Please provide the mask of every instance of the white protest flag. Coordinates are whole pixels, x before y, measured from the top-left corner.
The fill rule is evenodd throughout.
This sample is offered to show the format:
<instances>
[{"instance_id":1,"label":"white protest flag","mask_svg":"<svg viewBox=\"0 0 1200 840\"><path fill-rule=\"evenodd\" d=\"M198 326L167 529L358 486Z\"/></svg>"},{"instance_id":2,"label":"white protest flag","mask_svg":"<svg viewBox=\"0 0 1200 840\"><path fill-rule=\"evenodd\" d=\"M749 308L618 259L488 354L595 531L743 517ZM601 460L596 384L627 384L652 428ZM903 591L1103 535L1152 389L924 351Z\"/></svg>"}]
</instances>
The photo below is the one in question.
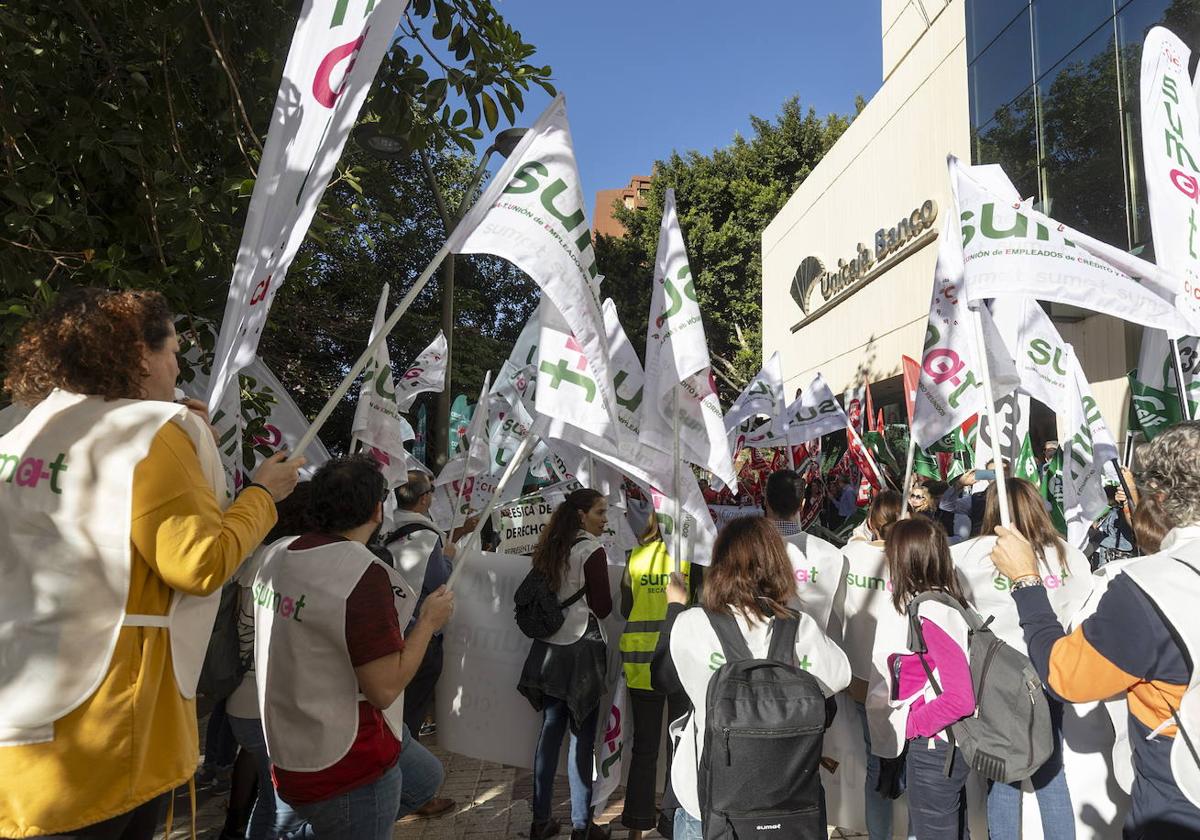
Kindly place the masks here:
<instances>
[{"instance_id":1,"label":"white protest flag","mask_svg":"<svg viewBox=\"0 0 1200 840\"><path fill-rule=\"evenodd\" d=\"M675 465L669 454L641 443L637 433L644 372L616 317L615 307L606 321L606 337L614 351L611 356L615 380L623 383L615 442L596 433L594 423L602 419L602 409L598 404L572 400L570 394L553 387L554 377L547 377L543 360L546 353L553 354L567 348L571 337L549 303L544 300L540 308L543 318L537 350L539 373L535 396L536 414L548 418L550 422L545 436L568 472L573 462L577 468L582 458L592 457L630 478L647 492L672 485ZM681 534L687 541L689 556L682 559L707 565L716 535L716 530L695 476L690 469L681 469L679 493L683 519ZM674 516L664 520L664 535L673 535Z\"/></svg>"},{"instance_id":2,"label":"white protest flag","mask_svg":"<svg viewBox=\"0 0 1200 840\"><path fill-rule=\"evenodd\" d=\"M666 191L656 259L647 336L645 382L648 399L640 430L641 442L666 452L674 452L674 436L678 434L679 458L708 470L735 492L737 483L721 409L712 374L703 323L676 210L673 188Z\"/></svg>"},{"instance_id":3,"label":"white protest flag","mask_svg":"<svg viewBox=\"0 0 1200 840\"><path fill-rule=\"evenodd\" d=\"M1073 369L1074 359L1071 345L1064 341L1049 316L1035 299L996 300L997 322L1001 308L1012 311L1017 317L1014 339L1008 346L1013 355L1022 391L1056 412L1064 412L1075 391Z\"/></svg>"},{"instance_id":4,"label":"white protest flag","mask_svg":"<svg viewBox=\"0 0 1200 840\"><path fill-rule=\"evenodd\" d=\"M448 246L452 253L487 253L507 259L531 277L567 324L587 362L583 369L561 368L560 384L572 392L572 399L600 405L604 410L601 423L593 428L596 433L615 440L616 409L598 290L595 256L563 97L559 94L523 138L479 200L451 235Z\"/></svg>"},{"instance_id":5,"label":"white protest flag","mask_svg":"<svg viewBox=\"0 0 1200 840\"><path fill-rule=\"evenodd\" d=\"M309 429L309 422L278 379L260 359L256 358L240 373L250 379L247 383L252 391L266 393L274 399L264 420L264 434L255 438L256 450L256 460L255 467L271 454L282 448L293 451L296 444ZM301 470L302 476L309 477L332 456L318 438L305 452L306 464Z\"/></svg>"},{"instance_id":6,"label":"white protest flag","mask_svg":"<svg viewBox=\"0 0 1200 840\"><path fill-rule=\"evenodd\" d=\"M398 411L404 412L410 409L418 394L425 392L440 392L444 390L447 370L447 340L440 329L434 339L418 356L395 384L395 402Z\"/></svg>"},{"instance_id":7,"label":"white protest flag","mask_svg":"<svg viewBox=\"0 0 1200 840\"><path fill-rule=\"evenodd\" d=\"M379 66L391 43L408 0L305 0L284 68L248 211L215 352L207 404L214 413L228 387L237 388L235 374L253 360L273 300L304 237Z\"/></svg>"},{"instance_id":8,"label":"white protest flag","mask_svg":"<svg viewBox=\"0 0 1200 840\"><path fill-rule=\"evenodd\" d=\"M516 453L523 441L528 437L533 421L522 399L524 392L532 387L533 365L517 369L510 360L505 360L489 395L488 439L490 454L490 471L498 476ZM519 493L525 482L525 475L521 474L519 482L512 485Z\"/></svg>"},{"instance_id":9,"label":"white protest flag","mask_svg":"<svg viewBox=\"0 0 1200 840\"><path fill-rule=\"evenodd\" d=\"M618 421L625 430L636 437L640 434L641 410L645 388L645 377L641 363L619 320L614 302L607 298L603 304L604 321L614 373L614 387L618 408Z\"/></svg>"},{"instance_id":10,"label":"white protest flag","mask_svg":"<svg viewBox=\"0 0 1200 840\"><path fill-rule=\"evenodd\" d=\"M977 360L963 281L964 265L960 224L957 213L948 213L938 239L938 249L925 342L913 408L912 436L918 447L928 449L942 437L958 428L972 416L984 413L982 367ZM1008 393L1016 386L1017 378L1010 355L1005 351L993 356L992 350L1005 347L985 309L980 310L988 353L987 361L996 398ZM1017 193L997 165L972 167L973 174L999 194L1018 202ZM949 161L952 190L959 164L952 156Z\"/></svg>"},{"instance_id":11,"label":"white protest flag","mask_svg":"<svg viewBox=\"0 0 1200 840\"><path fill-rule=\"evenodd\" d=\"M1171 274L1153 289L1166 300L1173 301L1181 294L1180 308L1194 310L1200 289L1200 219L1197 214L1197 202L1200 198L1200 120L1192 80L1187 76L1191 52L1183 41L1164 27L1153 27L1147 34L1142 51L1140 84L1142 138L1148 200L1157 264ZM1145 328L1143 335L1133 395L1139 423L1149 438L1179 418L1178 389L1168 337L1162 330ZM1194 400L1200 398L1200 361L1196 356L1200 321L1191 313L1192 335L1179 341L1186 389Z\"/></svg>"},{"instance_id":12,"label":"white protest flag","mask_svg":"<svg viewBox=\"0 0 1200 840\"><path fill-rule=\"evenodd\" d=\"M949 168L961 222L963 295L970 301L1008 296L1027 297L1072 305L1147 326L1162 327L1171 337L1186 334L1191 327L1182 312L1150 290L1164 282L1164 273L1156 266L1062 224L1024 204L998 194L992 184L977 176L978 167L963 166L951 155Z\"/></svg>"},{"instance_id":13,"label":"white protest flag","mask_svg":"<svg viewBox=\"0 0 1200 840\"><path fill-rule=\"evenodd\" d=\"M492 472L492 456L489 443L488 425L489 411L489 395L491 383L491 375L490 370L486 375L478 400L475 405L466 433L466 448L449 461L435 480L433 485L438 486L452 482L464 482L468 476L482 476Z\"/></svg>"},{"instance_id":14,"label":"white protest flag","mask_svg":"<svg viewBox=\"0 0 1200 840\"><path fill-rule=\"evenodd\" d=\"M808 387L802 390L801 394L787 409L785 430L787 441L792 445L798 445L849 426L849 418L837 402L822 375L818 373Z\"/></svg>"},{"instance_id":15,"label":"white protest flag","mask_svg":"<svg viewBox=\"0 0 1200 840\"><path fill-rule=\"evenodd\" d=\"M390 356L386 341L379 344L371 363L365 369L352 426L352 434L379 463L390 488L406 483L409 466L409 457L404 445L405 441L415 439L415 432L406 419L401 416L396 401L396 393L393 386ZM381 292L370 336L373 340L382 328L386 315L389 285L385 283Z\"/></svg>"},{"instance_id":16,"label":"white protest flag","mask_svg":"<svg viewBox=\"0 0 1200 840\"><path fill-rule=\"evenodd\" d=\"M1103 475L1107 465L1119 457L1119 450L1103 419L1083 372L1072 352L1072 396L1067 402L1065 417L1066 425L1062 441L1063 453L1063 514L1067 522L1068 540L1074 547L1081 548L1087 543L1089 527L1108 505L1103 483Z\"/></svg>"},{"instance_id":17,"label":"white protest flag","mask_svg":"<svg viewBox=\"0 0 1200 840\"><path fill-rule=\"evenodd\" d=\"M758 438L766 438L773 434L781 436L786 420L786 399L784 394L780 356L777 350L764 364L762 368L747 385L725 414L724 421L732 453L736 454L744 445L749 445L747 434L752 428ZM769 421L764 429L761 424L747 425L756 419L765 417Z\"/></svg>"}]
</instances>

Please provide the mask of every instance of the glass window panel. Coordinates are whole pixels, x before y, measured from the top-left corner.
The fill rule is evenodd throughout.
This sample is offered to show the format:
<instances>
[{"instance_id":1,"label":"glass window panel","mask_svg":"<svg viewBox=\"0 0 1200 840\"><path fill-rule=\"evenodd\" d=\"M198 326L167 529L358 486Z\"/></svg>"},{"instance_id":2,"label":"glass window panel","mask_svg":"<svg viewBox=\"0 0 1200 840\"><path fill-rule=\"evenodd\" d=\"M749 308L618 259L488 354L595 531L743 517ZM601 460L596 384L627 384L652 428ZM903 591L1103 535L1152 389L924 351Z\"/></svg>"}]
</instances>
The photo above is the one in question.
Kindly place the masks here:
<instances>
[{"instance_id":1,"label":"glass window panel","mask_svg":"<svg viewBox=\"0 0 1200 840\"><path fill-rule=\"evenodd\" d=\"M1113 0L1032 0L1036 69L1038 78L1055 69L1056 65L1113 16Z\"/></svg>"},{"instance_id":2,"label":"glass window panel","mask_svg":"<svg viewBox=\"0 0 1200 840\"><path fill-rule=\"evenodd\" d=\"M1031 87L1016 98L1012 104L999 112L996 118L974 133L973 162L979 164L1000 164L1023 198L1033 197L1040 200L1037 163L1038 156L1037 141L1035 88Z\"/></svg>"},{"instance_id":3,"label":"glass window panel","mask_svg":"<svg viewBox=\"0 0 1200 840\"><path fill-rule=\"evenodd\" d=\"M1117 247L1128 248L1125 184L1119 114L1114 28L1108 25L1093 35L1063 61L1056 72L1045 77L1038 85L1042 122L1045 182L1050 216Z\"/></svg>"},{"instance_id":4,"label":"glass window panel","mask_svg":"<svg viewBox=\"0 0 1200 840\"><path fill-rule=\"evenodd\" d=\"M1029 12L1026 8L991 44L969 68L972 126L982 126L992 120L999 109L1008 104L1033 83L1031 38L1029 27Z\"/></svg>"},{"instance_id":5,"label":"glass window panel","mask_svg":"<svg viewBox=\"0 0 1200 840\"><path fill-rule=\"evenodd\" d=\"M967 38L968 62L973 61L1012 21L1017 14L1028 7L1028 0L967 0Z\"/></svg>"},{"instance_id":6,"label":"glass window panel","mask_svg":"<svg viewBox=\"0 0 1200 840\"><path fill-rule=\"evenodd\" d=\"M1131 241L1133 246L1147 246L1140 256L1152 259L1151 234L1143 164L1140 116L1140 68L1142 48L1146 34L1155 25L1165 25L1181 37L1192 49L1194 54L1200 47L1200 0L1133 0L1125 5L1117 15L1117 34L1121 64L1125 140L1128 151L1129 170L1128 178L1131 201Z\"/></svg>"}]
</instances>

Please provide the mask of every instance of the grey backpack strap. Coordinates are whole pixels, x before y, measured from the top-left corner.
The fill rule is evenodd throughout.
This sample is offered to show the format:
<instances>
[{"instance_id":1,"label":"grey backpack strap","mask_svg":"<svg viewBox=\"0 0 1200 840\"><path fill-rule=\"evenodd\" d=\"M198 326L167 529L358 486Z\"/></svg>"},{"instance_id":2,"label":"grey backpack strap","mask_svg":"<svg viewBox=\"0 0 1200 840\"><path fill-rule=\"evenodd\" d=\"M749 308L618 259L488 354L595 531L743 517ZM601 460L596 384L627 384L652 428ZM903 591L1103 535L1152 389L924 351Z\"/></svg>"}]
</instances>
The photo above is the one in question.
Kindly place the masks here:
<instances>
[{"instance_id":1,"label":"grey backpack strap","mask_svg":"<svg viewBox=\"0 0 1200 840\"><path fill-rule=\"evenodd\" d=\"M727 613L710 611L705 608L704 612L714 630L721 645L726 663L754 658L734 618Z\"/></svg>"}]
</instances>

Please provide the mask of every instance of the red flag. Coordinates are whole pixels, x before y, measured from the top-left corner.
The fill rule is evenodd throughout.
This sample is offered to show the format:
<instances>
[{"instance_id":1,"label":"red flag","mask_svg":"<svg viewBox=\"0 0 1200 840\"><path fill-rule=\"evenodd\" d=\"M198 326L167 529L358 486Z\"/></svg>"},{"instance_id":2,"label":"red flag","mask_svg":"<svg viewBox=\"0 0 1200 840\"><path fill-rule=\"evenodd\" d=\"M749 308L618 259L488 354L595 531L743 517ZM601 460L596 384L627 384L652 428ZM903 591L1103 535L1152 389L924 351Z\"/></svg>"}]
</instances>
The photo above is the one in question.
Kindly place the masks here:
<instances>
[{"instance_id":1,"label":"red flag","mask_svg":"<svg viewBox=\"0 0 1200 840\"><path fill-rule=\"evenodd\" d=\"M853 460L862 475L863 480L869 482L872 488L878 490L883 488L883 478L878 468L862 440L852 428L847 428L847 435L848 448L847 453Z\"/></svg>"},{"instance_id":2,"label":"red flag","mask_svg":"<svg viewBox=\"0 0 1200 840\"><path fill-rule=\"evenodd\" d=\"M868 478L868 473L864 471L858 487L858 493L856 499L856 506L861 508L870 505L873 489Z\"/></svg>"},{"instance_id":3,"label":"red flag","mask_svg":"<svg viewBox=\"0 0 1200 840\"><path fill-rule=\"evenodd\" d=\"M907 356L902 356L903 372L903 382L904 394L908 418L911 425L913 419L916 393L920 376L921 366L919 362Z\"/></svg>"},{"instance_id":4,"label":"red flag","mask_svg":"<svg viewBox=\"0 0 1200 840\"><path fill-rule=\"evenodd\" d=\"M883 410L884 409L880 408L877 413L876 424L875 431L883 431L884 425L884 417Z\"/></svg>"},{"instance_id":5,"label":"red flag","mask_svg":"<svg viewBox=\"0 0 1200 840\"><path fill-rule=\"evenodd\" d=\"M867 431L878 431L879 427L874 426L875 414L873 399L869 382L864 379L865 391L865 422L867 426Z\"/></svg>"}]
</instances>

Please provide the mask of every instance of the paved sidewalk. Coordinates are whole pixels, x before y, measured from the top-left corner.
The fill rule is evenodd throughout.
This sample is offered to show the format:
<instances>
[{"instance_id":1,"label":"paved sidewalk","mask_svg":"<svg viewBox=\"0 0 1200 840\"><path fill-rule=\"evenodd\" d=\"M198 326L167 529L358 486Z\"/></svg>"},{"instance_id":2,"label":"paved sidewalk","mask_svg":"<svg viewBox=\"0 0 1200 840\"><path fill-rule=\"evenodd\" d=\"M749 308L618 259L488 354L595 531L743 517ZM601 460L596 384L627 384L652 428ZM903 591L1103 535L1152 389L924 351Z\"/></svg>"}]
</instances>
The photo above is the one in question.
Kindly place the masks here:
<instances>
[{"instance_id":1,"label":"paved sidewalk","mask_svg":"<svg viewBox=\"0 0 1200 840\"><path fill-rule=\"evenodd\" d=\"M454 798L458 804L452 813L437 819L414 820L409 818L396 824L393 836L396 840L447 840L461 838L465 840L505 840L509 838L527 838L531 819L532 779L529 771L475 759L443 751L436 745L436 737L423 741L446 767L446 780L440 795ZM201 840L218 840L224 821L228 792L215 793L209 789L198 790L197 837ZM567 781L564 775L558 779L553 813L566 828L559 838L569 839L570 812ZM624 791L619 787L598 823L612 823L614 840L623 840L628 832L619 823ZM190 810L187 788L177 792L174 837L187 836ZM831 830L830 838L854 838L866 836ZM643 835L648 840L661 837L653 831Z\"/></svg>"}]
</instances>

